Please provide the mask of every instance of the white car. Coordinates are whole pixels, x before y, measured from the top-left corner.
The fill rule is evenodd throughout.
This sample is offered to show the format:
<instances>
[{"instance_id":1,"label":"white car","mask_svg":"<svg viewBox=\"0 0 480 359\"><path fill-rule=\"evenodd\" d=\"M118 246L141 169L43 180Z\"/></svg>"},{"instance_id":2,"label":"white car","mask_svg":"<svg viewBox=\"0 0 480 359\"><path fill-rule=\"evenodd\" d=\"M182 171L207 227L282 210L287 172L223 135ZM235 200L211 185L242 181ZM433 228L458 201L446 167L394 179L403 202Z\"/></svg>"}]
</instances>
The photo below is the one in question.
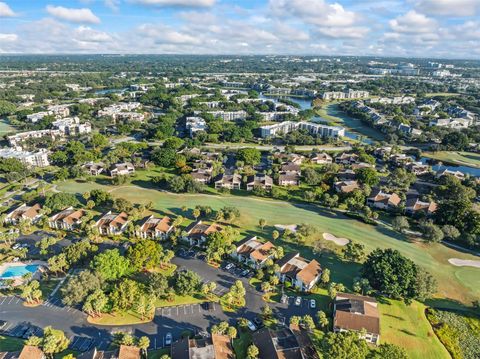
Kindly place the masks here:
<instances>
[{"instance_id":1,"label":"white car","mask_svg":"<svg viewBox=\"0 0 480 359\"><path fill-rule=\"evenodd\" d=\"M311 309L315 309L316 307L316 301L313 299L311 299L310 302L310 307Z\"/></svg>"},{"instance_id":2,"label":"white car","mask_svg":"<svg viewBox=\"0 0 480 359\"><path fill-rule=\"evenodd\" d=\"M295 300L295 304L296 306L300 306L302 301L302 298L299 296L297 296Z\"/></svg>"},{"instance_id":3,"label":"white car","mask_svg":"<svg viewBox=\"0 0 480 359\"><path fill-rule=\"evenodd\" d=\"M233 263L229 263L225 268L227 271L233 268L234 266L234 264Z\"/></svg>"},{"instance_id":4,"label":"white car","mask_svg":"<svg viewBox=\"0 0 480 359\"><path fill-rule=\"evenodd\" d=\"M249 320L248 319L247 324L248 328L252 331L254 331L258 328Z\"/></svg>"},{"instance_id":5,"label":"white car","mask_svg":"<svg viewBox=\"0 0 480 359\"><path fill-rule=\"evenodd\" d=\"M172 344L172 335L170 332L166 334L165 339L165 345L168 346Z\"/></svg>"}]
</instances>

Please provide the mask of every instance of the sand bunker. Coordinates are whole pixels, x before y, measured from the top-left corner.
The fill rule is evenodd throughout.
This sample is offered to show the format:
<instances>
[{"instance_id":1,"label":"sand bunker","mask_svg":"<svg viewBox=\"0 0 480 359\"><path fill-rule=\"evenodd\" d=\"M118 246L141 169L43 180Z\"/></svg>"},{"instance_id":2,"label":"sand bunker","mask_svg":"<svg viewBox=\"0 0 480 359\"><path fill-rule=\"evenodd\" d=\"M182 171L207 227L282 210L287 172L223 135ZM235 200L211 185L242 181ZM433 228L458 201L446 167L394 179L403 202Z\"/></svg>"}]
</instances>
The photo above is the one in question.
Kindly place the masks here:
<instances>
[{"instance_id":1,"label":"sand bunker","mask_svg":"<svg viewBox=\"0 0 480 359\"><path fill-rule=\"evenodd\" d=\"M279 230L283 230L287 229L291 231L292 232L296 232L297 227L298 226L294 224L290 225L281 225L278 224L274 225L274 227Z\"/></svg>"},{"instance_id":2,"label":"sand bunker","mask_svg":"<svg viewBox=\"0 0 480 359\"><path fill-rule=\"evenodd\" d=\"M466 266L480 268L480 260L466 260L455 258L451 258L447 261L451 264L455 266Z\"/></svg>"},{"instance_id":3,"label":"sand bunker","mask_svg":"<svg viewBox=\"0 0 480 359\"><path fill-rule=\"evenodd\" d=\"M323 238L328 241L333 241L336 245L343 246L344 246L350 242L348 239L344 238L338 238L335 236L329 233L323 233Z\"/></svg>"}]
</instances>

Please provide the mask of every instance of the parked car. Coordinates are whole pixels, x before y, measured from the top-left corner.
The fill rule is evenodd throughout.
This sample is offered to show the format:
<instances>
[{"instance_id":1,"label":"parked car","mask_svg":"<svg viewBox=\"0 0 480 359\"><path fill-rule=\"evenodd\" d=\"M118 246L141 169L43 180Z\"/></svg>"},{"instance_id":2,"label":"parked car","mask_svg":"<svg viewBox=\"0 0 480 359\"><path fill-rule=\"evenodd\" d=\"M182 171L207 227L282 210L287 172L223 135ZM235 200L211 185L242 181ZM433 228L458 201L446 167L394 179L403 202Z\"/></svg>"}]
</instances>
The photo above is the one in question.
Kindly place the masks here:
<instances>
[{"instance_id":1,"label":"parked car","mask_svg":"<svg viewBox=\"0 0 480 359\"><path fill-rule=\"evenodd\" d=\"M236 266L232 263L230 263L226 265L225 269L228 271L235 267Z\"/></svg>"},{"instance_id":2,"label":"parked car","mask_svg":"<svg viewBox=\"0 0 480 359\"><path fill-rule=\"evenodd\" d=\"M257 328L249 319L247 322L247 327L252 331L256 331L257 329Z\"/></svg>"},{"instance_id":3,"label":"parked car","mask_svg":"<svg viewBox=\"0 0 480 359\"><path fill-rule=\"evenodd\" d=\"M316 307L316 301L313 299L311 299L310 302L310 307L311 309L315 309Z\"/></svg>"},{"instance_id":4,"label":"parked car","mask_svg":"<svg viewBox=\"0 0 480 359\"><path fill-rule=\"evenodd\" d=\"M302 301L302 298L299 296L297 296L295 300L295 304L296 306L300 306Z\"/></svg>"},{"instance_id":5,"label":"parked car","mask_svg":"<svg viewBox=\"0 0 480 359\"><path fill-rule=\"evenodd\" d=\"M3 321L5 320L0 320L0 330L4 328L7 324L9 322Z\"/></svg>"},{"instance_id":6,"label":"parked car","mask_svg":"<svg viewBox=\"0 0 480 359\"><path fill-rule=\"evenodd\" d=\"M33 327L29 327L23 335L22 338L24 339L28 339L35 334L36 330L37 329Z\"/></svg>"},{"instance_id":7,"label":"parked car","mask_svg":"<svg viewBox=\"0 0 480 359\"><path fill-rule=\"evenodd\" d=\"M169 332L168 332L165 337L165 344L166 346L170 346L172 343L172 334Z\"/></svg>"},{"instance_id":8,"label":"parked car","mask_svg":"<svg viewBox=\"0 0 480 359\"><path fill-rule=\"evenodd\" d=\"M281 301L281 303L285 304L285 302L286 304L288 300L288 296L284 294L282 294Z\"/></svg>"},{"instance_id":9,"label":"parked car","mask_svg":"<svg viewBox=\"0 0 480 359\"><path fill-rule=\"evenodd\" d=\"M203 309L206 310L210 311L214 310L214 303L212 302L207 302L203 303Z\"/></svg>"},{"instance_id":10,"label":"parked car","mask_svg":"<svg viewBox=\"0 0 480 359\"><path fill-rule=\"evenodd\" d=\"M248 269L246 269L244 270L239 274L243 277L246 277L249 273L250 271Z\"/></svg>"}]
</instances>

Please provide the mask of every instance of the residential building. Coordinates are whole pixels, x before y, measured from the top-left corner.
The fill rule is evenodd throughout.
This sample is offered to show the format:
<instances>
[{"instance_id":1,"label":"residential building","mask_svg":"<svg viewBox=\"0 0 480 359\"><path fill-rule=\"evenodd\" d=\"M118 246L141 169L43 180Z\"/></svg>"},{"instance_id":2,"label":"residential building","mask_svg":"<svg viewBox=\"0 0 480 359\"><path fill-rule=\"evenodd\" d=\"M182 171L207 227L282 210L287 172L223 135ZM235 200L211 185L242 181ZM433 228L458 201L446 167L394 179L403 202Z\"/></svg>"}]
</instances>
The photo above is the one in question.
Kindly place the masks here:
<instances>
[{"instance_id":1,"label":"residential building","mask_svg":"<svg viewBox=\"0 0 480 359\"><path fill-rule=\"evenodd\" d=\"M380 318L377 301L373 298L365 296L356 295L343 293L339 293L336 297L334 302L333 319L333 328L334 332L354 331L359 333L363 331L367 331L363 339L372 344L378 344L380 339Z\"/></svg>"},{"instance_id":2,"label":"residential building","mask_svg":"<svg viewBox=\"0 0 480 359\"><path fill-rule=\"evenodd\" d=\"M335 163L346 165L350 165L359 161L359 157L357 154L353 153L342 153L341 155L336 157L335 159Z\"/></svg>"},{"instance_id":3,"label":"residential building","mask_svg":"<svg viewBox=\"0 0 480 359\"><path fill-rule=\"evenodd\" d=\"M401 198L395 193L390 194L384 192L379 189L374 189L371 194L367 199L367 205L379 209L388 210L393 209L398 207L401 202Z\"/></svg>"},{"instance_id":4,"label":"residential building","mask_svg":"<svg viewBox=\"0 0 480 359\"><path fill-rule=\"evenodd\" d=\"M41 349L35 346L29 345L24 345L24 346L18 357L18 359L44 359L48 358L46 356Z\"/></svg>"},{"instance_id":5,"label":"residential building","mask_svg":"<svg viewBox=\"0 0 480 359\"><path fill-rule=\"evenodd\" d=\"M369 91L365 91L355 90L350 89L346 92L342 92L336 91L326 92L322 93L321 98L324 100L347 99L369 98Z\"/></svg>"},{"instance_id":6,"label":"residential building","mask_svg":"<svg viewBox=\"0 0 480 359\"><path fill-rule=\"evenodd\" d=\"M299 173L295 171L289 171L287 172L280 172L278 180L278 184L281 186L296 186L300 185L300 177L301 177Z\"/></svg>"},{"instance_id":7,"label":"residential building","mask_svg":"<svg viewBox=\"0 0 480 359\"><path fill-rule=\"evenodd\" d=\"M241 262L246 264L254 269L258 269L262 267L267 260L273 258L272 252L271 250L276 247L269 241L265 243L260 242L255 236L250 238L246 238L239 242L235 243L236 248L234 252L232 253L232 257Z\"/></svg>"},{"instance_id":8,"label":"residential building","mask_svg":"<svg viewBox=\"0 0 480 359\"><path fill-rule=\"evenodd\" d=\"M343 127L333 126L328 126L323 124L308 122L301 122L285 121L280 123L271 125L262 126L260 127L261 137L264 138L269 137L273 137L278 135L290 133L290 132L300 130L304 130L308 132L312 135L317 135L321 137L327 137L336 138L345 136L345 130Z\"/></svg>"},{"instance_id":9,"label":"residential building","mask_svg":"<svg viewBox=\"0 0 480 359\"><path fill-rule=\"evenodd\" d=\"M129 222L128 214L124 212L118 213L113 213L109 211L98 220L95 225L98 229L100 234L108 236L109 235L119 235L123 233L127 228Z\"/></svg>"},{"instance_id":10,"label":"residential building","mask_svg":"<svg viewBox=\"0 0 480 359\"><path fill-rule=\"evenodd\" d=\"M26 116L27 120L33 123L36 123L41 120L45 117L53 114L53 113L46 111L42 111L36 113L30 114Z\"/></svg>"},{"instance_id":11,"label":"residential building","mask_svg":"<svg viewBox=\"0 0 480 359\"><path fill-rule=\"evenodd\" d=\"M122 113L128 113L127 117L136 115L130 115L134 113L140 114L137 112L131 112L140 108L141 104L137 102L129 102L127 103L120 103L109 106L97 112L98 117L110 117L114 120L121 117L125 118L126 115L122 115Z\"/></svg>"},{"instance_id":12,"label":"residential building","mask_svg":"<svg viewBox=\"0 0 480 359\"><path fill-rule=\"evenodd\" d=\"M173 230L173 222L170 217L166 216L162 218L157 218L152 215L143 222L141 226L137 232L137 236L141 238L148 239L146 238L155 239L166 239L171 231Z\"/></svg>"},{"instance_id":13,"label":"residential building","mask_svg":"<svg viewBox=\"0 0 480 359\"><path fill-rule=\"evenodd\" d=\"M311 157L310 161L313 163L318 164L331 164L333 161L332 157L329 154L325 153L318 153L320 154L315 154Z\"/></svg>"},{"instance_id":14,"label":"residential building","mask_svg":"<svg viewBox=\"0 0 480 359\"><path fill-rule=\"evenodd\" d=\"M252 338L253 343L259 350L259 359L310 359L305 356L299 343L298 342L296 337L289 328L284 328L274 331L266 327L264 327L253 333Z\"/></svg>"},{"instance_id":15,"label":"residential building","mask_svg":"<svg viewBox=\"0 0 480 359\"><path fill-rule=\"evenodd\" d=\"M8 224L17 224L23 220L34 223L39 220L42 216L41 210L42 208L40 204L36 204L32 206L28 206L24 203L13 210L6 215L4 222Z\"/></svg>"},{"instance_id":16,"label":"residential building","mask_svg":"<svg viewBox=\"0 0 480 359\"><path fill-rule=\"evenodd\" d=\"M10 148L0 149L0 158L13 158L18 160L27 166L36 167L46 167L50 165L48 158L49 151L45 149L41 149L36 152L32 152L17 150Z\"/></svg>"},{"instance_id":17,"label":"residential building","mask_svg":"<svg viewBox=\"0 0 480 359\"><path fill-rule=\"evenodd\" d=\"M430 173L430 166L426 164L422 164L421 162L411 162L406 165L406 169L411 172L418 176Z\"/></svg>"},{"instance_id":18,"label":"residential building","mask_svg":"<svg viewBox=\"0 0 480 359\"><path fill-rule=\"evenodd\" d=\"M185 235L182 239L189 242L192 246L194 245L199 246L203 245L206 241L209 234L217 232L222 230L222 227L215 223L209 224L204 223L200 220L192 223L185 229Z\"/></svg>"},{"instance_id":19,"label":"residential building","mask_svg":"<svg viewBox=\"0 0 480 359\"><path fill-rule=\"evenodd\" d=\"M322 271L319 263L315 260L310 261L304 258L300 257L299 252L291 253L285 256L276 263L280 266L280 271L276 273L282 283L287 281L291 283L293 286L302 291L310 291L319 279Z\"/></svg>"},{"instance_id":20,"label":"residential building","mask_svg":"<svg viewBox=\"0 0 480 359\"><path fill-rule=\"evenodd\" d=\"M59 105L51 105L47 107L48 112L54 115L57 119L60 118L64 118L69 116L70 115L70 111L69 107L72 106L69 104L63 104Z\"/></svg>"},{"instance_id":21,"label":"residential building","mask_svg":"<svg viewBox=\"0 0 480 359\"><path fill-rule=\"evenodd\" d=\"M199 117L187 117L186 120L186 128L189 132L191 138L192 137L193 138L196 133L200 131L204 131L207 129L207 125L205 120L203 118Z\"/></svg>"},{"instance_id":22,"label":"residential building","mask_svg":"<svg viewBox=\"0 0 480 359\"><path fill-rule=\"evenodd\" d=\"M215 188L217 189L224 188L232 190L237 190L241 189L242 178L241 175L237 174L233 174L229 175L225 174L221 174L217 180L215 182Z\"/></svg>"},{"instance_id":23,"label":"residential building","mask_svg":"<svg viewBox=\"0 0 480 359\"><path fill-rule=\"evenodd\" d=\"M98 163L90 162L83 165L83 166L90 175L97 176L103 172L105 171L105 165L102 163Z\"/></svg>"},{"instance_id":24,"label":"residential building","mask_svg":"<svg viewBox=\"0 0 480 359\"><path fill-rule=\"evenodd\" d=\"M63 133L58 130L48 129L45 130L39 130L33 131L23 132L13 135L7 137L10 147L21 147L22 143L28 140L37 139L48 139L52 141L58 140L63 138Z\"/></svg>"},{"instance_id":25,"label":"residential building","mask_svg":"<svg viewBox=\"0 0 480 359\"><path fill-rule=\"evenodd\" d=\"M189 339L188 337L180 339L172 344L170 355L171 359L235 359L236 357L233 348L231 339L225 335L212 334L211 338L193 339Z\"/></svg>"},{"instance_id":26,"label":"residential building","mask_svg":"<svg viewBox=\"0 0 480 359\"><path fill-rule=\"evenodd\" d=\"M222 111L206 111L208 112L200 111L194 111L194 115L197 116L203 113L211 114L213 117L221 119L224 121L228 122L245 120L247 118L247 114L246 112L242 110L238 111L226 111L220 110Z\"/></svg>"},{"instance_id":27,"label":"residential building","mask_svg":"<svg viewBox=\"0 0 480 359\"><path fill-rule=\"evenodd\" d=\"M212 176L211 171L209 171L205 169L197 169L190 173L190 174L195 182L198 182L204 184L209 184L212 180Z\"/></svg>"},{"instance_id":28,"label":"residential building","mask_svg":"<svg viewBox=\"0 0 480 359\"><path fill-rule=\"evenodd\" d=\"M273 180L270 176L263 174L256 174L256 175L248 177L246 187L247 191L251 191L255 189L256 188L261 188L268 191L272 189L273 185Z\"/></svg>"},{"instance_id":29,"label":"residential building","mask_svg":"<svg viewBox=\"0 0 480 359\"><path fill-rule=\"evenodd\" d=\"M68 230L72 230L79 226L82 222L83 217L85 217L86 213L83 209L77 210L73 209L73 207L69 207L58 213L50 217L48 221L50 228L55 229Z\"/></svg>"},{"instance_id":30,"label":"residential building","mask_svg":"<svg viewBox=\"0 0 480 359\"><path fill-rule=\"evenodd\" d=\"M112 165L110 169L110 176L112 177L129 175L134 173L135 169L132 163L126 162L124 163L120 163Z\"/></svg>"},{"instance_id":31,"label":"residential building","mask_svg":"<svg viewBox=\"0 0 480 359\"><path fill-rule=\"evenodd\" d=\"M471 124L472 126L472 120L471 120L467 118L445 118L441 119L434 119L430 120L429 125L431 127L444 127L454 129L463 129L468 128Z\"/></svg>"},{"instance_id":32,"label":"residential building","mask_svg":"<svg viewBox=\"0 0 480 359\"><path fill-rule=\"evenodd\" d=\"M433 201L421 201L418 196L415 196L407 198L405 212L410 215L414 215L420 213L430 216L434 214L438 207L437 203Z\"/></svg>"},{"instance_id":33,"label":"residential building","mask_svg":"<svg viewBox=\"0 0 480 359\"><path fill-rule=\"evenodd\" d=\"M349 193L354 191L355 190L361 188L356 180L348 180L346 181L341 181L335 182L334 186L337 193Z\"/></svg>"},{"instance_id":34,"label":"residential building","mask_svg":"<svg viewBox=\"0 0 480 359\"><path fill-rule=\"evenodd\" d=\"M91 132L92 130L91 124L89 122L81 123L79 117L73 117L65 118L57 120L52 123L53 128L58 130L67 136L75 136Z\"/></svg>"}]
</instances>

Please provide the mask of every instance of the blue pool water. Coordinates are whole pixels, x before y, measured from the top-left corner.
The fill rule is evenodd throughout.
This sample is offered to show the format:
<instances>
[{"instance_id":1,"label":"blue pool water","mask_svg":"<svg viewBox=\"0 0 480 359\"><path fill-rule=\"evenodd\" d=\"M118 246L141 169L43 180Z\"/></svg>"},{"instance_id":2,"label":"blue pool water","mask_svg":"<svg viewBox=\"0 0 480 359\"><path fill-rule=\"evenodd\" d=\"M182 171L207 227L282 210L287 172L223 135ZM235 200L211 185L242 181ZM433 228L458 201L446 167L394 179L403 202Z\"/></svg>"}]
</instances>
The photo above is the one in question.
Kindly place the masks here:
<instances>
[{"instance_id":1,"label":"blue pool water","mask_svg":"<svg viewBox=\"0 0 480 359\"><path fill-rule=\"evenodd\" d=\"M11 266L7 267L1 274L0 272L0 278L4 279L9 278L21 277L24 275L28 273L35 273L38 269L41 266L37 264L38 265L31 265Z\"/></svg>"}]
</instances>

